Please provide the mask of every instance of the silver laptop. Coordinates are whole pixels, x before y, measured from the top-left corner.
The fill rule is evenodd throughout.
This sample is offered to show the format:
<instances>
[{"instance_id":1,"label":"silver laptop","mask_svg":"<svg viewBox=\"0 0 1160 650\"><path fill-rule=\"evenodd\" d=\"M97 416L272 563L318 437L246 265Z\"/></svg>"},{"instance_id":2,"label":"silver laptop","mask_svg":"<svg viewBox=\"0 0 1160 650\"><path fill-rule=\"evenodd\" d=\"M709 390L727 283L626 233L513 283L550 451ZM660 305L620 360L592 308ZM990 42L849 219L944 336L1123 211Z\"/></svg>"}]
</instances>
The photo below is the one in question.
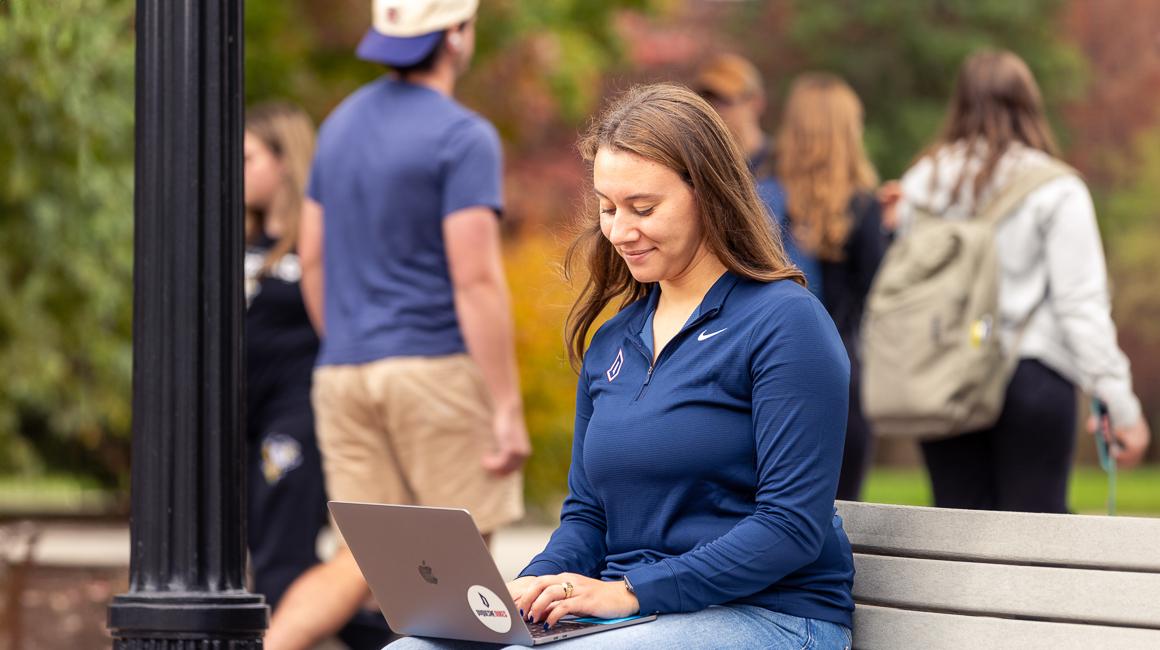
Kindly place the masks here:
<instances>
[{"instance_id":1,"label":"silver laptop","mask_svg":"<svg viewBox=\"0 0 1160 650\"><path fill-rule=\"evenodd\" d=\"M329 508L392 631L406 635L532 646L655 620L655 615L618 619L566 618L547 631L542 624L528 624L522 619L491 556L468 511L455 509L330 501Z\"/></svg>"}]
</instances>

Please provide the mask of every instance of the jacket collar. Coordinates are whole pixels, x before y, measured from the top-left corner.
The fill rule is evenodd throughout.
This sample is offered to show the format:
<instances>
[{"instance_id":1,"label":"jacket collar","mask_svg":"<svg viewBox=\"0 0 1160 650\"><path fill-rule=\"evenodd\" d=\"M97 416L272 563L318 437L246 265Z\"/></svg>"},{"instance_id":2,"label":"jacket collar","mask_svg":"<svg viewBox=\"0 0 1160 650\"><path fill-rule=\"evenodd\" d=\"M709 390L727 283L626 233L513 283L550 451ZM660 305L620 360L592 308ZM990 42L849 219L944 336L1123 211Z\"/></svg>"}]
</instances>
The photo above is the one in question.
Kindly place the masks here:
<instances>
[{"instance_id":1,"label":"jacket collar","mask_svg":"<svg viewBox=\"0 0 1160 650\"><path fill-rule=\"evenodd\" d=\"M739 277L727 270L715 282L703 298L700 304L700 310L701 318L708 318L714 316L721 308L730 292L739 281ZM649 314L655 311L661 291L658 283L653 283L647 298L640 302L637 310L628 321L627 325L629 334L634 334L641 331Z\"/></svg>"}]
</instances>

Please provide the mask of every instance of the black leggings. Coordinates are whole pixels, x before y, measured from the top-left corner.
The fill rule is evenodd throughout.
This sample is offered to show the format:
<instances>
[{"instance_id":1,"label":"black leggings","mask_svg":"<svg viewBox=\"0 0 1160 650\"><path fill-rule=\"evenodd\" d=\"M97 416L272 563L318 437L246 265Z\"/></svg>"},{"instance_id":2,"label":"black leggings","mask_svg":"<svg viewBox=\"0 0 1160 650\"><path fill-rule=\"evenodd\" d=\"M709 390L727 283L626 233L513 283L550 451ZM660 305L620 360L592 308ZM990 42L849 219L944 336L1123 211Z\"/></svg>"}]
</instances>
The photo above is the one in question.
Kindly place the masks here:
<instances>
[{"instance_id":1,"label":"black leggings","mask_svg":"<svg viewBox=\"0 0 1160 650\"><path fill-rule=\"evenodd\" d=\"M248 542L254 581L254 591L264 595L272 609L277 606L289 585L301 574L319 562L316 552L316 541L320 531L327 523L326 497L321 460L315 437L313 414L307 392L296 399L283 400L281 407L268 405L259 413L250 413L252 434L249 444ZM362 609L337 634L351 650L376 650L394 638L381 614Z\"/></svg>"},{"instance_id":2,"label":"black leggings","mask_svg":"<svg viewBox=\"0 0 1160 650\"><path fill-rule=\"evenodd\" d=\"M995 425L988 429L920 444L930 477L936 507L990 510L1059 513L1067 513L1067 486L1074 452L1076 424L1076 390L1071 383L1037 360L1021 360L1007 389L1003 411Z\"/></svg>"},{"instance_id":3,"label":"black leggings","mask_svg":"<svg viewBox=\"0 0 1160 650\"><path fill-rule=\"evenodd\" d=\"M319 452L315 439L313 417L308 398L289 408L266 408L264 414L251 414L251 424L256 434L249 441L248 541L256 592L264 595L272 608L277 606L285 590L300 574L317 564L316 541L320 531L327 523L326 496Z\"/></svg>"},{"instance_id":4,"label":"black leggings","mask_svg":"<svg viewBox=\"0 0 1160 650\"><path fill-rule=\"evenodd\" d=\"M860 368L855 356L850 354L851 368L849 405L843 457L836 498L840 500L859 500L870 460L872 448L872 431L862 411L860 381Z\"/></svg>"}]
</instances>

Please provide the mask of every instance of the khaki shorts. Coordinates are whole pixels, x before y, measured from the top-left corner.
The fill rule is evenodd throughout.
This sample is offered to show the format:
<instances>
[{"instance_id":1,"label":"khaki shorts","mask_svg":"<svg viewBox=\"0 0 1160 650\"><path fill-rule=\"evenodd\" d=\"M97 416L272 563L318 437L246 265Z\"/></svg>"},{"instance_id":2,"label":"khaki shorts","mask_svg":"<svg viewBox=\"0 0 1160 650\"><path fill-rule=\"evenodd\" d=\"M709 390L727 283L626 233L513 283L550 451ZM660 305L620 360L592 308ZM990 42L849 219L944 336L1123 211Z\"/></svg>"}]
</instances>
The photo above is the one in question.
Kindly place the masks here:
<instances>
[{"instance_id":1,"label":"khaki shorts","mask_svg":"<svg viewBox=\"0 0 1160 650\"><path fill-rule=\"evenodd\" d=\"M314 371L312 397L328 495L334 500L466 508L483 534L523 517L522 478L519 472L498 478L482 468L481 457L493 446L493 409L490 396L477 365L465 354L437 357L395 357L359 365L323 366Z\"/></svg>"}]
</instances>

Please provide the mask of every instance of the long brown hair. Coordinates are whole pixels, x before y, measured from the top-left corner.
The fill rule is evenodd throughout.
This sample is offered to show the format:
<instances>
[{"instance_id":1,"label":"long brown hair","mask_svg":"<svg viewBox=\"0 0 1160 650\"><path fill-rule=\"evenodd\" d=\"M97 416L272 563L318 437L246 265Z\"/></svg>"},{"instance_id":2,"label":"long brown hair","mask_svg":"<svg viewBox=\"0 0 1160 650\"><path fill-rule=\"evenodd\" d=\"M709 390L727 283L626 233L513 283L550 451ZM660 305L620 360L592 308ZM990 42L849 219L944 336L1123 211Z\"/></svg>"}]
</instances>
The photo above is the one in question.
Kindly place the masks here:
<instances>
[{"instance_id":1,"label":"long brown hair","mask_svg":"<svg viewBox=\"0 0 1160 650\"><path fill-rule=\"evenodd\" d=\"M247 209L245 231L247 244L255 241L263 231L266 220L276 215L283 227L283 232L278 242L268 253L259 273L264 275L287 253L297 244L298 228L315 141L315 133L312 121L302 109L286 102L270 102L256 105L247 111L245 129L259 139L282 163L285 173L273 200L265 212Z\"/></svg>"},{"instance_id":2,"label":"long brown hair","mask_svg":"<svg viewBox=\"0 0 1160 650\"><path fill-rule=\"evenodd\" d=\"M932 161L937 161L936 152L948 144L963 143L968 155L984 153L986 157L974 178L969 199L975 201L991 179L999 162L1014 142L1058 157L1058 149L1044 110L1040 91L1033 75L1024 61L1011 51L983 50L968 57L961 66L942 132L920 157L931 156ZM951 191L952 200L959 198L969 180L966 165L963 172Z\"/></svg>"},{"instance_id":3,"label":"long brown hair","mask_svg":"<svg viewBox=\"0 0 1160 650\"><path fill-rule=\"evenodd\" d=\"M758 195L745 158L719 116L706 101L684 86L668 84L636 86L617 98L591 125L577 147L590 169L600 148L630 153L670 168L692 188L707 247L730 272L759 282L789 279L805 285L803 273L792 265ZM636 281L600 229L599 216L590 199L582 224L582 230L565 257L565 274L570 280L586 269L585 282L567 318L566 333L572 367L579 367L585 351L588 332L605 307L618 298L620 308L647 295L650 286Z\"/></svg>"},{"instance_id":4,"label":"long brown hair","mask_svg":"<svg viewBox=\"0 0 1160 650\"><path fill-rule=\"evenodd\" d=\"M870 190L877 185L877 175L865 152L863 144L863 107L855 92L839 76L823 73L809 73L798 77L792 85L776 139L777 153L777 175L785 187L788 215L794 237L804 250L821 259L841 261L851 226L849 203L854 192Z\"/></svg>"}]
</instances>

